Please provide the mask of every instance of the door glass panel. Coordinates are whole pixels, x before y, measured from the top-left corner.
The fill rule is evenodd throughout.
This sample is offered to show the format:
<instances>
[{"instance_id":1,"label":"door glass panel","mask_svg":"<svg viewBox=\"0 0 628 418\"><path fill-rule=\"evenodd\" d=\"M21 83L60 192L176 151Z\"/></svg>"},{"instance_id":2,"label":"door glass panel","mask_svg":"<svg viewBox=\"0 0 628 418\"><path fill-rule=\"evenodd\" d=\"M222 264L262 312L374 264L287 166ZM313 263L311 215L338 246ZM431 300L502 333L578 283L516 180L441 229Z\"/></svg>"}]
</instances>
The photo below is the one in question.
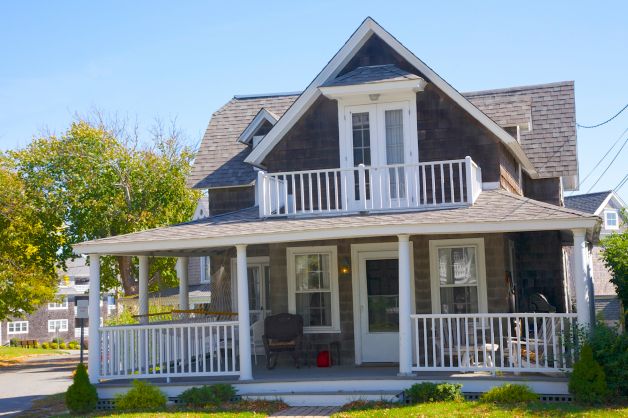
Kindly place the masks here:
<instances>
[{"instance_id":1,"label":"door glass panel","mask_svg":"<svg viewBox=\"0 0 628 418\"><path fill-rule=\"evenodd\" d=\"M371 166L371 148L370 125L369 112L361 112L359 113L352 113L352 126L353 148L353 162L356 167L361 164L367 166ZM354 172L355 196L356 201L360 199L359 172ZM370 194L369 174L367 172L365 176L365 186L367 199L369 198Z\"/></svg>"},{"instance_id":2,"label":"door glass panel","mask_svg":"<svg viewBox=\"0 0 628 418\"><path fill-rule=\"evenodd\" d=\"M403 113L402 109L385 110L386 154L387 164L391 165L404 163ZM389 178L390 196L393 198L405 198L405 172L403 168L389 168Z\"/></svg>"},{"instance_id":3,"label":"door glass panel","mask_svg":"<svg viewBox=\"0 0 628 418\"><path fill-rule=\"evenodd\" d=\"M383 259L381 260L366 260L367 299L368 311L368 328L370 333L383 332L398 332L399 326L398 303L398 259Z\"/></svg>"},{"instance_id":4,"label":"door glass panel","mask_svg":"<svg viewBox=\"0 0 628 418\"><path fill-rule=\"evenodd\" d=\"M260 284L261 279L259 275L259 267L249 267L247 268L249 291L249 309L257 311L261 309L261 291Z\"/></svg>"}]
</instances>

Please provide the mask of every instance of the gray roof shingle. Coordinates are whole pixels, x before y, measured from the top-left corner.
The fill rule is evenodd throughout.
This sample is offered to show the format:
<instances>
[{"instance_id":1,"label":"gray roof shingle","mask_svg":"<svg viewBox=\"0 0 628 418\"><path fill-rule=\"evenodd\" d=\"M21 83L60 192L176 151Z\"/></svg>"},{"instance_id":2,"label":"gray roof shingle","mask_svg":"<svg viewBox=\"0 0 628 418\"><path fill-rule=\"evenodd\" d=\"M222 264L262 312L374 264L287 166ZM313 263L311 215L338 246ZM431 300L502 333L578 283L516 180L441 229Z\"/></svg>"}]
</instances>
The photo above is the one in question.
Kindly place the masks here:
<instances>
[{"instance_id":1,"label":"gray roof shingle","mask_svg":"<svg viewBox=\"0 0 628 418\"><path fill-rule=\"evenodd\" d=\"M569 196L565 197L564 202L566 207L588 213L595 213L597 209L601 206L604 201L612 191L603 191L594 193L584 194Z\"/></svg>"},{"instance_id":2,"label":"gray roof shingle","mask_svg":"<svg viewBox=\"0 0 628 418\"><path fill-rule=\"evenodd\" d=\"M322 87L342 86L351 85L368 84L393 81L416 80L421 79L417 75L401 69L393 64L388 64L384 65L366 66L357 68L322 85Z\"/></svg>"},{"instance_id":3,"label":"gray roof shingle","mask_svg":"<svg viewBox=\"0 0 628 418\"><path fill-rule=\"evenodd\" d=\"M501 126L511 126L531 122L532 131L521 133L521 144L524 150L542 177L567 176L577 174L574 85L572 81L548 84L466 93L462 93L467 99ZM261 109L266 108L280 118L297 98L297 93L263 96L236 96L213 114L204 136L191 174L188 179L188 186L198 188L220 187L249 184L255 179L255 171L243 161L250 152L249 147L237 141L242 132ZM390 65L372 67L360 67L365 79L383 72L405 77L403 69L392 70ZM360 68L342 76L346 78Z\"/></svg>"},{"instance_id":4,"label":"gray roof shingle","mask_svg":"<svg viewBox=\"0 0 628 418\"><path fill-rule=\"evenodd\" d=\"M97 244L121 244L192 239L221 239L227 236L236 240L242 237L261 234L270 235L293 232L299 234L310 231L378 226L400 226L411 225L495 223L513 221L546 220L560 220L580 218L598 219L596 216L518 196L502 190L483 191L473 206L454 209L397 213L307 218L286 218L258 219L258 208L252 208L168 227L159 228L86 242L79 245L82 251L89 252L89 246Z\"/></svg>"}]
</instances>

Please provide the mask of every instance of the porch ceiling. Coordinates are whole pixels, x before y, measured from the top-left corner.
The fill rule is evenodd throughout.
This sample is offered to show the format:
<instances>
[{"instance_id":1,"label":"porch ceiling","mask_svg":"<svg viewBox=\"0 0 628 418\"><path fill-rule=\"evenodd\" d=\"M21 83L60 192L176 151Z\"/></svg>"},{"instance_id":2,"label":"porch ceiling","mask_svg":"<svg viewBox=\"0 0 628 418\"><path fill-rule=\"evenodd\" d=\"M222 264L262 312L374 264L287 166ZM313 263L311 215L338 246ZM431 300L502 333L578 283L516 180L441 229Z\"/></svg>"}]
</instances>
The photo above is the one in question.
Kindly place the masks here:
<instances>
[{"instance_id":1,"label":"porch ceiling","mask_svg":"<svg viewBox=\"0 0 628 418\"><path fill-rule=\"evenodd\" d=\"M491 233L572 229L577 228L594 229L601 219L594 215L521 197L502 190L483 191L473 206L461 208L392 213L360 214L345 216L306 218L290 218L258 219L258 208L245 209L241 211L177 225L85 242L75 245L75 252L85 254L136 255L172 256L208 254L208 250L240 244L260 244L407 234L415 235L424 234Z\"/></svg>"}]
</instances>

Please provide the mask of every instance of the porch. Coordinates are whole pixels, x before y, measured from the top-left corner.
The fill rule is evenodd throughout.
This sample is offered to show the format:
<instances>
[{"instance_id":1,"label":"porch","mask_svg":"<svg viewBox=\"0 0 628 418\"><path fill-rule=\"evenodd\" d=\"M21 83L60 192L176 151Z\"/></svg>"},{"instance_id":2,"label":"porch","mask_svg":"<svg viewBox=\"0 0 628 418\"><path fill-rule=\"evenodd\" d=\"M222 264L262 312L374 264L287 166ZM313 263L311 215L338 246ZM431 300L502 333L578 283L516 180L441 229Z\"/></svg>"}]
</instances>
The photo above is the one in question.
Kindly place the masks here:
<instances>
[{"instance_id":1,"label":"porch","mask_svg":"<svg viewBox=\"0 0 628 418\"><path fill-rule=\"evenodd\" d=\"M233 320L173 322L122 327L97 327L98 310L90 304L90 335L99 335L99 350L90 350L90 376L93 382L135 378L255 381L278 375L258 368L265 360L254 366L259 346L252 329L251 310L260 310L251 303L250 259L268 258L269 285L268 302L261 311L298 313L305 318L304 333L314 346L308 352L310 365L320 343L327 345L337 341L341 347L341 365L322 371L327 375L374 363L392 363L396 376L417 379L437 373L485 373L492 378L519 373L537 377L538 373L563 373L570 370L574 361L573 340L575 323L585 326L590 322L586 244L587 228L593 228L598 220L498 191L483 191L472 207L434 211L303 219L259 220L256 214L247 219L248 212L85 244L84 252L90 254L91 294L99 294L99 254L123 254L139 256L139 314L148 314L148 273L150 256L180 256L180 309L189 309L187 290L189 279L185 261L189 257L223 254L223 263L217 266L228 275L232 288ZM533 273L532 287L545 286L559 312L526 312L526 307L509 307L507 273L520 277L529 276ZM580 276L576 286L577 314L570 312L562 291L561 236L567 236L576 250L575 273ZM538 233L546 263L530 262L541 254L528 252L527 234ZM521 257L509 258L510 240L522 249ZM309 379L314 369L302 368L291 371ZM321 305L312 305L312 293L320 294ZM369 282L377 283L377 291L369 291Z\"/></svg>"}]
</instances>

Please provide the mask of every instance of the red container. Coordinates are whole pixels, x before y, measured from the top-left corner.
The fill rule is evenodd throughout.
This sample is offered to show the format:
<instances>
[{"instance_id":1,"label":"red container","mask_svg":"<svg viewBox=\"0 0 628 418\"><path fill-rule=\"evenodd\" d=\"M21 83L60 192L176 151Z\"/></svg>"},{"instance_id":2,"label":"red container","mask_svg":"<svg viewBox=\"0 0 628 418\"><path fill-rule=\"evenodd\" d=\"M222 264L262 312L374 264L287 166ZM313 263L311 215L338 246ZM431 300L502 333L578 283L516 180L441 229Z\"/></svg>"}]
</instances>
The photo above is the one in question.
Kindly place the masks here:
<instances>
[{"instance_id":1,"label":"red container","mask_svg":"<svg viewBox=\"0 0 628 418\"><path fill-rule=\"evenodd\" d=\"M331 359L329 351L322 351L318 353L317 358L317 367L330 367L331 365Z\"/></svg>"}]
</instances>

